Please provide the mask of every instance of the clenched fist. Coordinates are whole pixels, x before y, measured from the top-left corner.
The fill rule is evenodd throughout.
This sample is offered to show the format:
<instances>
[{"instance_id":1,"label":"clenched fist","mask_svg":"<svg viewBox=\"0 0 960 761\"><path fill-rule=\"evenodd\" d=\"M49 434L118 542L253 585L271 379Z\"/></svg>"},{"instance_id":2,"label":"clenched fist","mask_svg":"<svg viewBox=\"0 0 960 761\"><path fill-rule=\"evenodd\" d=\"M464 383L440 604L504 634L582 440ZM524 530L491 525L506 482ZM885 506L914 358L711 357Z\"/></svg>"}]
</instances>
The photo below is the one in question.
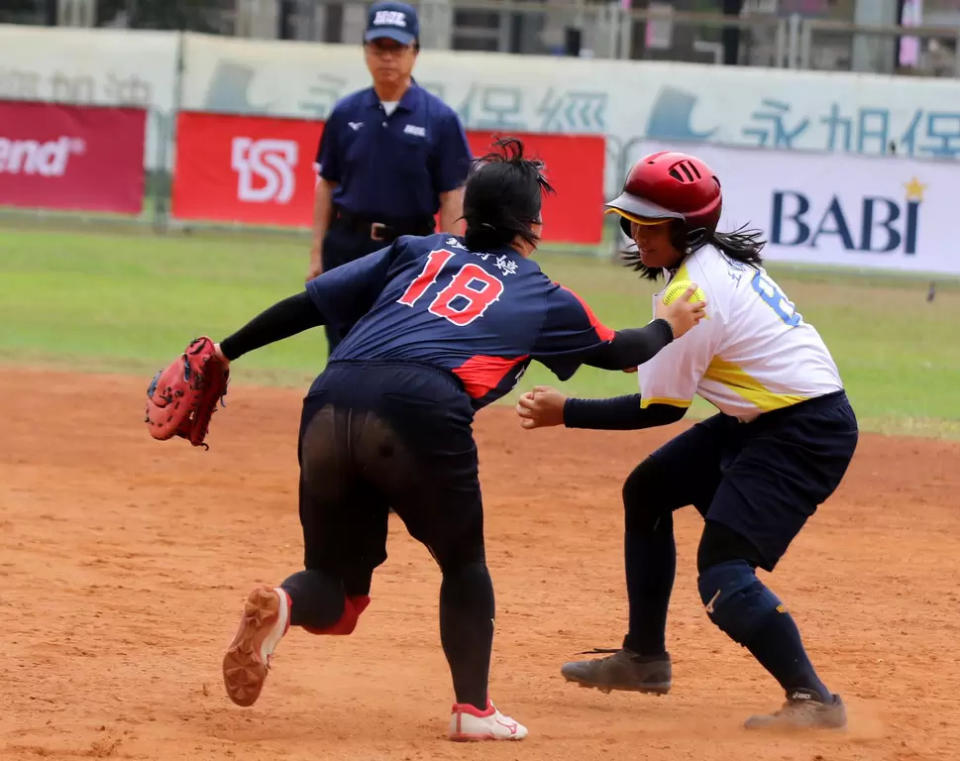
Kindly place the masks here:
<instances>
[{"instance_id":1,"label":"clenched fist","mask_svg":"<svg viewBox=\"0 0 960 761\"><path fill-rule=\"evenodd\" d=\"M536 386L534 389L522 395L517 403L516 410L521 419L519 424L526 429L531 429L539 427L562 425L564 407L567 397L556 389L545 386Z\"/></svg>"}]
</instances>

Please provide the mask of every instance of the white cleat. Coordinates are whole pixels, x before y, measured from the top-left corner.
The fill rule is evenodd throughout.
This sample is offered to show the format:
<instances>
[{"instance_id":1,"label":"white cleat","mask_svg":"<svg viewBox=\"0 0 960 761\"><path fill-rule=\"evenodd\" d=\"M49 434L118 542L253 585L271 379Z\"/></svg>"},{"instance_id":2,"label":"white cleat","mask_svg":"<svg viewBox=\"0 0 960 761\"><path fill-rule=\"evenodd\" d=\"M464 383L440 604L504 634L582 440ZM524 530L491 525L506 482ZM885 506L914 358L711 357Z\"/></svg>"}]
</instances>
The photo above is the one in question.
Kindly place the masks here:
<instances>
[{"instance_id":1,"label":"white cleat","mask_svg":"<svg viewBox=\"0 0 960 761\"><path fill-rule=\"evenodd\" d=\"M453 704L448 736L450 740L457 741L512 740L523 740L528 734L527 728L513 719L503 714L488 700L486 710L482 711L471 704Z\"/></svg>"},{"instance_id":2,"label":"white cleat","mask_svg":"<svg viewBox=\"0 0 960 761\"><path fill-rule=\"evenodd\" d=\"M227 650L222 663L224 683L228 695L233 702L241 706L250 706L258 699L270 666L270 660L274 650L289 627L289 599L287 593L280 588L261 586L252 590L248 595L238 631Z\"/></svg>"}]
</instances>

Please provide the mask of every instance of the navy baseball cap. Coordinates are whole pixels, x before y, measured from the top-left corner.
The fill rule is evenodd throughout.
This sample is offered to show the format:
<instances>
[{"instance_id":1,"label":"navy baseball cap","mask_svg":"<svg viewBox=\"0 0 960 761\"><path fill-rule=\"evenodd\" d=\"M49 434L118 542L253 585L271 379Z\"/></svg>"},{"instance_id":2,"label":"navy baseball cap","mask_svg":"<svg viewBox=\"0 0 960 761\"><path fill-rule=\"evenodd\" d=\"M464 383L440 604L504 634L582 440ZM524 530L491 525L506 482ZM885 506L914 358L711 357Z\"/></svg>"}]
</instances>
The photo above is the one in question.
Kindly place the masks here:
<instances>
[{"instance_id":1,"label":"navy baseball cap","mask_svg":"<svg viewBox=\"0 0 960 761\"><path fill-rule=\"evenodd\" d=\"M419 24L417 14L414 8L407 4L388 0L389 1L374 3L369 10L367 28L363 40L367 42L381 38L390 38L404 45L411 45L419 39Z\"/></svg>"}]
</instances>

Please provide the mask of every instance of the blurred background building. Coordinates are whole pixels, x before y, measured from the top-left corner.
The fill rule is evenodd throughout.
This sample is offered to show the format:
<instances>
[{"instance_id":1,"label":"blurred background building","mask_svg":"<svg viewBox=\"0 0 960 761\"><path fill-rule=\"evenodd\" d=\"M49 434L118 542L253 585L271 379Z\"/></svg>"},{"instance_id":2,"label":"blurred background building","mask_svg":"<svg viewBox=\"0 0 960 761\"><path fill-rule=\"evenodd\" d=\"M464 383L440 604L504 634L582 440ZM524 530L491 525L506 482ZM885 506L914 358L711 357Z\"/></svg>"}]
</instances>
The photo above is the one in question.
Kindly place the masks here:
<instances>
[{"instance_id":1,"label":"blurred background building","mask_svg":"<svg viewBox=\"0 0 960 761\"><path fill-rule=\"evenodd\" d=\"M947 76L957 76L957 39L960 32L960 0L611 0L422 0L417 4L423 20L425 48L674 61ZM350 42L359 41L367 3L338 0L4 0L0 5L0 23L181 30L255 38ZM916 28L911 36L904 35L900 24Z\"/></svg>"}]
</instances>

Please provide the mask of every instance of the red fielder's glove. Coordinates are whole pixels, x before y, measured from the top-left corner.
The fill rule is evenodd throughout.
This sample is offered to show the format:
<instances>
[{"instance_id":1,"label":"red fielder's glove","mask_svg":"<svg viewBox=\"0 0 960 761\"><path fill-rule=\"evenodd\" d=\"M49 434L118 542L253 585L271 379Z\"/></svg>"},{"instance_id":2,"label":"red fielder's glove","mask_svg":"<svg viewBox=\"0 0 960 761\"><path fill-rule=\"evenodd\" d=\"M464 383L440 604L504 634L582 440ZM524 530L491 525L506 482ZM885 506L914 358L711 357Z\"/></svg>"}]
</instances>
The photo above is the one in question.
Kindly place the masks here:
<instances>
[{"instance_id":1,"label":"red fielder's glove","mask_svg":"<svg viewBox=\"0 0 960 761\"><path fill-rule=\"evenodd\" d=\"M148 388L145 421L151 436L163 441L176 435L189 439L192 445L207 447L204 441L212 414L226 392L229 369L215 354L214 343L209 337L203 336L192 341L181 356L165 369L158 372Z\"/></svg>"}]
</instances>

